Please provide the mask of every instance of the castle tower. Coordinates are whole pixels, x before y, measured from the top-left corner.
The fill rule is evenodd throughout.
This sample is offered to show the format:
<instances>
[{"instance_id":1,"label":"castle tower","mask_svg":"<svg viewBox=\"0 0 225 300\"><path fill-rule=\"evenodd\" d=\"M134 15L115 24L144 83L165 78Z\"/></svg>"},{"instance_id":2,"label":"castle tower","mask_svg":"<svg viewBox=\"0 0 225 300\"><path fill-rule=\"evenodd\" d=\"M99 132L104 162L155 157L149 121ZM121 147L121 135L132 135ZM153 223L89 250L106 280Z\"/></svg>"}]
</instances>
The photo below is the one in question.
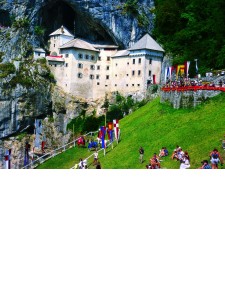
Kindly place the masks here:
<instances>
[{"instance_id":1,"label":"castle tower","mask_svg":"<svg viewBox=\"0 0 225 300\"><path fill-rule=\"evenodd\" d=\"M63 26L61 26L61 27L49 35L50 37L50 48L49 46L50 54L53 55L59 55L59 48L66 43L74 39L74 36Z\"/></svg>"}]
</instances>

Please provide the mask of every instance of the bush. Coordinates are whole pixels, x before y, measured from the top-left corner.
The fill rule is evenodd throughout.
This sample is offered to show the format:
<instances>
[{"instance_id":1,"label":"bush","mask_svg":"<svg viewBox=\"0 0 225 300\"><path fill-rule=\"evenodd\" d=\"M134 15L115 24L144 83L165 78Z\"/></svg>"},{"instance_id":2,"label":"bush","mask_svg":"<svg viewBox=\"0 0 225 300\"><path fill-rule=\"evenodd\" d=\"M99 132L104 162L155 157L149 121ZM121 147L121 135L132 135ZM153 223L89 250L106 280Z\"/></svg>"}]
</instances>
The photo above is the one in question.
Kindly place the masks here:
<instances>
[{"instance_id":1,"label":"bush","mask_svg":"<svg viewBox=\"0 0 225 300\"><path fill-rule=\"evenodd\" d=\"M0 65L0 78L4 78L11 74L15 73L16 70L14 64L12 63L3 63L1 64Z\"/></svg>"},{"instance_id":2,"label":"bush","mask_svg":"<svg viewBox=\"0 0 225 300\"><path fill-rule=\"evenodd\" d=\"M12 25L15 29L23 28L27 28L28 27L30 23L28 19L29 18L24 17L26 18L23 18L15 19Z\"/></svg>"}]
</instances>

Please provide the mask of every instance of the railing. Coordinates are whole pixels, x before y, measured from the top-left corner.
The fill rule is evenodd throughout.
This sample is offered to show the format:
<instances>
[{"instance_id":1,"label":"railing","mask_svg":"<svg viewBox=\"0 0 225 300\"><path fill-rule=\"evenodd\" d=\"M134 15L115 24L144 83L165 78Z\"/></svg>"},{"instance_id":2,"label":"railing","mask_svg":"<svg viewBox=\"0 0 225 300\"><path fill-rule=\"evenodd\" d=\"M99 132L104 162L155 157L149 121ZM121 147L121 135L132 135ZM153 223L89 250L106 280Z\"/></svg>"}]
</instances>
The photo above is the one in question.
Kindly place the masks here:
<instances>
[{"instance_id":1,"label":"railing","mask_svg":"<svg viewBox=\"0 0 225 300\"><path fill-rule=\"evenodd\" d=\"M106 154L106 149L111 145L113 150L114 146L114 141L117 145L119 141L115 140L111 142L107 145L107 143L105 148L102 148L97 151L98 153L102 151L104 152L104 157ZM88 160L94 156L94 153L92 154L86 158L82 160L85 161L87 162L87 168L92 165L92 163L88 163ZM76 169L75 166L76 165L78 165L78 163L74 163L76 164L70 169Z\"/></svg>"},{"instance_id":2,"label":"railing","mask_svg":"<svg viewBox=\"0 0 225 300\"><path fill-rule=\"evenodd\" d=\"M60 154L65 151L72 148L73 147L75 147L76 143L79 139L79 137L73 141L62 146L47 153L41 156L37 159L36 160L32 160L31 163L28 164L21 169L33 169L37 167L38 165L42 164L51 158L55 157L55 156ZM94 131L96 132L90 132L81 136L92 136L98 132L99 131Z\"/></svg>"}]
</instances>

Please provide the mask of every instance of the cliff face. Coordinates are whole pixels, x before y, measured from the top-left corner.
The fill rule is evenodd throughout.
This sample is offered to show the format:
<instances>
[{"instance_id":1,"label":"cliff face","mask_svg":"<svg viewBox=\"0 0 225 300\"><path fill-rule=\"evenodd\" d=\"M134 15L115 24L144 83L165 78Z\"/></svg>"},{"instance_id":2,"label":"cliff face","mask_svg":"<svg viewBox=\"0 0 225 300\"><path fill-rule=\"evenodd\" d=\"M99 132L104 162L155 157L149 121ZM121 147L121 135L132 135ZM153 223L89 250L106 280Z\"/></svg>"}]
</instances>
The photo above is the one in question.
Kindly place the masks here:
<instances>
[{"instance_id":1,"label":"cliff face","mask_svg":"<svg viewBox=\"0 0 225 300\"><path fill-rule=\"evenodd\" d=\"M26 28L25 33L32 45L38 45L40 41L36 35L40 34L35 26L42 26L45 30L45 38L53 31L62 25L64 25L77 36L92 40L104 40L113 41L124 47L128 47L130 41L139 39L144 32L151 32L153 25L153 18L151 13L151 9L154 5L154 0L139 0L137 1L125 0L67 0L63 1L59 0L3 0L3 4L0 10L0 24L3 24L5 27L14 25L15 29L23 29ZM16 57L21 54L21 44L17 42L20 40L22 30L20 30L20 34L11 36L9 45L4 45L0 43L0 48L9 49L11 58Z\"/></svg>"}]
</instances>

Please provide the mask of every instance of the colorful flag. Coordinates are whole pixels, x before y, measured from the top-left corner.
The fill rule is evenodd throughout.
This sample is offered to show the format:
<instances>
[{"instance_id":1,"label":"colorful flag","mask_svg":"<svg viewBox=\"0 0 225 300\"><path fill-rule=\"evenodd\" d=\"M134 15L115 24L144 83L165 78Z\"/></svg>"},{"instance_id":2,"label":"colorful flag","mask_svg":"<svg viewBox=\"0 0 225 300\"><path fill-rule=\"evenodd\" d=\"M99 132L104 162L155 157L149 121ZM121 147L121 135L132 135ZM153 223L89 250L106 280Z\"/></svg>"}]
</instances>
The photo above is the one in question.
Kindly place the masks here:
<instances>
[{"instance_id":1,"label":"colorful flag","mask_svg":"<svg viewBox=\"0 0 225 300\"><path fill-rule=\"evenodd\" d=\"M179 73L181 76L184 74L185 70L185 65L178 65L177 68L176 75L178 78Z\"/></svg>"},{"instance_id":2,"label":"colorful flag","mask_svg":"<svg viewBox=\"0 0 225 300\"><path fill-rule=\"evenodd\" d=\"M102 148L105 148L105 140L106 128L107 127L103 126L101 128L101 134L102 144Z\"/></svg>"},{"instance_id":3,"label":"colorful flag","mask_svg":"<svg viewBox=\"0 0 225 300\"><path fill-rule=\"evenodd\" d=\"M113 124L114 128L115 137L118 141L119 135L119 120L113 120Z\"/></svg>"},{"instance_id":4,"label":"colorful flag","mask_svg":"<svg viewBox=\"0 0 225 300\"><path fill-rule=\"evenodd\" d=\"M187 61L184 63L185 67L186 78L188 78L189 72L190 61Z\"/></svg>"}]
</instances>

